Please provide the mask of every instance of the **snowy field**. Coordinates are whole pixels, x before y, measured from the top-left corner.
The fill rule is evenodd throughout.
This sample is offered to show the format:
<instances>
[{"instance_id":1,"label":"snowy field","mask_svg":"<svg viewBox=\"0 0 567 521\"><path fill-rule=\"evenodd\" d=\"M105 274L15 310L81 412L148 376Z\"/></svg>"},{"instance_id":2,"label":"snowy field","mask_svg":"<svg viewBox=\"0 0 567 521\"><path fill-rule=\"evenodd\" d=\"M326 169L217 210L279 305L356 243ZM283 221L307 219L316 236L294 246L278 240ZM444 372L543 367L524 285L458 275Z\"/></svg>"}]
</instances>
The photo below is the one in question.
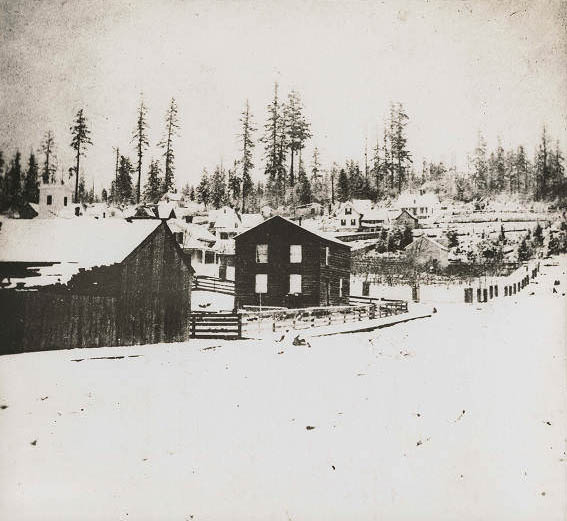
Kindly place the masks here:
<instances>
[{"instance_id":1,"label":"snowy field","mask_svg":"<svg viewBox=\"0 0 567 521\"><path fill-rule=\"evenodd\" d=\"M567 394L565 345L567 308L565 266L544 269L542 277L514 299L500 300L481 306L460 304L440 305L435 316L372 332L314 338L310 348L246 341L195 341L179 344L34 353L0 357L0 520L97 520L437 520L564 520L567 511L566 414ZM560 292L552 294L553 280L561 279Z\"/></svg>"}]
</instances>

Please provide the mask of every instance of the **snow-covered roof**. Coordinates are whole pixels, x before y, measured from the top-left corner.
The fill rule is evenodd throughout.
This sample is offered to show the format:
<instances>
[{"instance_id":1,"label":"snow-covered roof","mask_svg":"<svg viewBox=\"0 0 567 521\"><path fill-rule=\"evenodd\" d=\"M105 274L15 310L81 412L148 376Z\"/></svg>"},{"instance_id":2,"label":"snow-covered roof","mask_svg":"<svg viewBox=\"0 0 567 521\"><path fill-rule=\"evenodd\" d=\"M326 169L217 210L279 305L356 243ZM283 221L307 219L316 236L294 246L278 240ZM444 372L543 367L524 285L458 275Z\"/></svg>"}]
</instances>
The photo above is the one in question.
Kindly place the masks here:
<instances>
[{"instance_id":1,"label":"snow-covered roof","mask_svg":"<svg viewBox=\"0 0 567 521\"><path fill-rule=\"evenodd\" d=\"M432 238L425 235L423 235L418 238L417 238L408 245L407 245L405 249L411 250L416 247L417 244L421 241L427 241L444 251L449 251L449 248L445 245Z\"/></svg>"},{"instance_id":2,"label":"snow-covered roof","mask_svg":"<svg viewBox=\"0 0 567 521\"><path fill-rule=\"evenodd\" d=\"M315 231L311 229L304 228L300 226L294 222L284 217L276 215L253 227L238 234L234 239L239 238L251 231L259 226L262 226L266 223L275 219L280 219L294 226L302 229L311 234L328 241L344 246L350 247L350 245L344 242L339 240L332 236L327 234Z\"/></svg>"},{"instance_id":3,"label":"snow-covered roof","mask_svg":"<svg viewBox=\"0 0 567 521\"><path fill-rule=\"evenodd\" d=\"M253 227L263 222L265 218L260 214L249 214L243 213L241 217L242 228L248 229Z\"/></svg>"},{"instance_id":4,"label":"snow-covered roof","mask_svg":"<svg viewBox=\"0 0 567 521\"><path fill-rule=\"evenodd\" d=\"M389 219L388 211L384 208L373 208L363 214L361 221L380 221L387 222Z\"/></svg>"},{"instance_id":5,"label":"snow-covered roof","mask_svg":"<svg viewBox=\"0 0 567 521\"><path fill-rule=\"evenodd\" d=\"M70 262L86 268L101 265L109 265L123 261L136 247L160 225L159 220L136 220L132 222L116 219L98 219L83 217L72 219L43 219L27 220L3 219L0 231L0 262L23 262L27 263L56 262Z\"/></svg>"}]
</instances>

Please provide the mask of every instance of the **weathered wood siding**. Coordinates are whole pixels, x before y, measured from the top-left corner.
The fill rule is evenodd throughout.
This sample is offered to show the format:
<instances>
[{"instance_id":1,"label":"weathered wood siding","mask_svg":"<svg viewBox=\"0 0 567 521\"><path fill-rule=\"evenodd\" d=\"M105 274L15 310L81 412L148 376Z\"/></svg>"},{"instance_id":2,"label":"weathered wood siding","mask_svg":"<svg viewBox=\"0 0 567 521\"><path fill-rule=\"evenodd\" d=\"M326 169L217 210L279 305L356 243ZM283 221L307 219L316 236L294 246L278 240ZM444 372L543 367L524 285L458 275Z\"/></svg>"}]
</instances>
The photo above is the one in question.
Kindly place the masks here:
<instances>
[{"instance_id":1,"label":"weathered wood siding","mask_svg":"<svg viewBox=\"0 0 567 521\"><path fill-rule=\"evenodd\" d=\"M112 297L77 295L66 293L26 292L5 290L0 293L0 312L2 316L0 323L0 354L100 346L117 345L116 329L117 325L117 299Z\"/></svg>"},{"instance_id":2,"label":"weathered wood siding","mask_svg":"<svg viewBox=\"0 0 567 521\"><path fill-rule=\"evenodd\" d=\"M322 285L322 276L330 280L331 294L330 304L348 303L348 290L350 274L350 249L319 237L282 219L274 218L236 239L235 295L237 308L247 305L260 306L260 297L255 291L256 274L263 273L268 275L268 293L261 296L261 304L267 306L300 307L313 307L327 304ZM289 294L290 274L300 274L302 278L302 294L297 296ZM256 244L268 244L268 263L256 263ZM290 245L302 245L302 263L290 263ZM340 274L345 280L346 298L338 299ZM325 266L325 246L329 246L331 250L330 266Z\"/></svg>"},{"instance_id":3,"label":"weathered wood siding","mask_svg":"<svg viewBox=\"0 0 567 521\"><path fill-rule=\"evenodd\" d=\"M191 269L183 259L183 255L172 234L167 227L163 224L131 254L122 262L122 269L119 304L119 313L121 317L118 330L118 338L120 343L153 343L182 340L188 338L191 288Z\"/></svg>"},{"instance_id":4,"label":"weathered wood siding","mask_svg":"<svg viewBox=\"0 0 567 521\"><path fill-rule=\"evenodd\" d=\"M320 245L321 255L320 275L321 279L320 292L320 305L328 305L335 306L349 304L350 286L351 256L351 252L349 248L333 243ZM330 246L329 264L325 265L325 246ZM329 303L327 304L326 286L328 280L330 287L330 296ZM340 293L340 280L342 279L342 297Z\"/></svg>"},{"instance_id":5,"label":"weathered wood siding","mask_svg":"<svg viewBox=\"0 0 567 521\"><path fill-rule=\"evenodd\" d=\"M108 267L95 268L78 274L65 286L46 287L40 291L24 291L0 290L0 354L57 349L152 343L183 340L189 338L191 281L191 269L168 228L164 225L158 228L121 263Z\"/></svg>"}]
</instances>

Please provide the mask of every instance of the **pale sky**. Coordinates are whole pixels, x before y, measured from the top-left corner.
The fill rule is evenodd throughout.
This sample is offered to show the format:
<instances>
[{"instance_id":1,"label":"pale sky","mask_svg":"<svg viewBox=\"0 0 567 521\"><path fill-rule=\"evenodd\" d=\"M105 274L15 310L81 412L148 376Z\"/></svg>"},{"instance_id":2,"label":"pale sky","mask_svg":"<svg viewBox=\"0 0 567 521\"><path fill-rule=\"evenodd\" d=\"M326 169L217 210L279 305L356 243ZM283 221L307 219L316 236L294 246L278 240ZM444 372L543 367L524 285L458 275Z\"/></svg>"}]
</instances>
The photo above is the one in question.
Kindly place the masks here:
<instances>
[{"instance_id":1,"label":"pale sky","mask_svg":"<svg viewBox=\"0 0 567 521\"><path fill-rule=\"evenodd\" d=\"M229 166L238 153L238 119L247 97L258 128L263 127L275 80L279 82L282 95L295 88L301 93L314 135L303 156L310 159L313 145L319 148L324 166L350 158L362 160L365 136L373 146L390 101L402 101L409 115L408 144L419 170L422 158L464 164L467 152L473 149L480 129L493 147L499 134L505 146L523 144L532 152L544 123L565 151L567 143L567 4L554 1L317 2L299 2L83 1L0 0L0 149L11 154L18 146L27 160L30 148L37 149L47 128L55 131L59 160L66 170L72 163L69 128L77 109L83 106L91 124L93 145L83 163L88 185L95 179L97 192L112 179L114 168L113 145L134 159L134 147L130 140L141 90L149 109L151 146L146 155L144 172L150 159L161 156L156 145L162 135L165 110L172 95L177 99L182 127L175 144L177 184L196 183L204 166L211 170L222 160ZM261 144L254 151L258 178L263 164Z\"/></svg>"}]
</instances>

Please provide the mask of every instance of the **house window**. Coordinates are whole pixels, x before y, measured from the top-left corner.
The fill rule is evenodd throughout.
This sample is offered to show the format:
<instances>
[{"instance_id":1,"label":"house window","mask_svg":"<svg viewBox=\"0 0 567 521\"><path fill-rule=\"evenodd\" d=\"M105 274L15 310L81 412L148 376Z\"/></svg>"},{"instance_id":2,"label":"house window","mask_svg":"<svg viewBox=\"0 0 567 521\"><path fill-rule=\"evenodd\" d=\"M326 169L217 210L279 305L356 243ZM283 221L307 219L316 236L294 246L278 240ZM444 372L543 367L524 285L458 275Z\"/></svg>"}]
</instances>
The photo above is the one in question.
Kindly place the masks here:
<instances>
[{"instance_id":1,"label":"house window","mask_svg":"<svg viewBox=\"0 0 567 521\"><path fill-rule=\"evenodd\" d=\"M228 238L228 233L226 232L220 232L220 237L221 241L223 239L228 239L229 237Z\"/></svg>"},{"instance_id":2,"label":"house window","mask_svg":"<svg viewBox=\"0 0 567 521\"><path fill-rule=\"evenodd\" d=\"M289 289L290 294L294 294L301 293L302 291L302 276L299 274L290 274L290 291Z\"/></svg>"},{"instance_id":3,"label":"house window","mask_svg":"<svg viewBox=\"0 0 567 521\"><path fill-rule=\"evenodd\" d=\"M290 245L290 263L301 263L302 261L302 246L300 245Z\"/></svg>"},{"instance_id":4,"label":"house window","mask_svg":"<svg viewBox=\"0 0 567 521\"><path fill-rule=\"evenodd\" d=\"M351 215L352 213L352 208L350 207L346 207L345 210L345 215Z\"/></svg>"},{"instance_id":5,"label":"house window","mask_svg":"<svg viewBox=\"0 0 567 521\"><path fill-rule=\"evenodd\" d=\"M356 219L351 219L351 225L354 226L356 225Z\"/></svg>"},{"instance_id":6,"label":"house window","mask_svg":"<svg viewBox=\"0 0 567 521\"><path fill-rule=\"evenodd\" d=\"M267 281L268 275L266 274L256 274L255 279L255 293L260 294L266 294L267 292Z\"/></svg>"},{"instance_id":7,"label":"house window","mask_svg":"<svg viewBox=\"0 0 567 521\"><path fill-rule=\"evenodd\" d=\"M64 197L64 206L67 206L68 202L68 197Z\"/></svg>"},{"instance_id":8,"label":"house window","mask_svg":"<svg viewBox=\"0 0 567 521\"><path fill-rule=\"evenodd\" d=\"M343 278L340 278L339 281L339 297L342 297L343 295Z\"/></svg>"},{"instance_id":9,"label":"house window","mask_svg":"<svg viewBox=\"0 0 567 521\"><path fill-rule=\"evenodd\" d=\"M346 226L346 219L341 219L341 224L342 226Z\"/></svg>"},{"instance_id":10,"label":"house window","mask_svg":"<svg viewBox=\"0 0 567 521\"><path fill-rule=\"evenodd\" d=\"M330 252L330 248L328 247L329 246L325 247L325 265L329 265Z\"/></svg>"},{"instance_id":11,"label":"house window","mask_svg":"<svg viewBox=\"0 0 567 521\"><path fill-rule=\"evenodd\" d=\"M47 205L52 205L52 197L51 195L47 195Z\"/></svg>"},{"instance_id":12,"label":"house window","mask_svg":"<svg viewBox=\"0 0 567 521\"><path fill-rule=\"evenodd\" d=\"M268 261L268 245L266 244L258 244L256 247L256 262L259 263L267 263Z\"/></svg>"}]
</instances>

